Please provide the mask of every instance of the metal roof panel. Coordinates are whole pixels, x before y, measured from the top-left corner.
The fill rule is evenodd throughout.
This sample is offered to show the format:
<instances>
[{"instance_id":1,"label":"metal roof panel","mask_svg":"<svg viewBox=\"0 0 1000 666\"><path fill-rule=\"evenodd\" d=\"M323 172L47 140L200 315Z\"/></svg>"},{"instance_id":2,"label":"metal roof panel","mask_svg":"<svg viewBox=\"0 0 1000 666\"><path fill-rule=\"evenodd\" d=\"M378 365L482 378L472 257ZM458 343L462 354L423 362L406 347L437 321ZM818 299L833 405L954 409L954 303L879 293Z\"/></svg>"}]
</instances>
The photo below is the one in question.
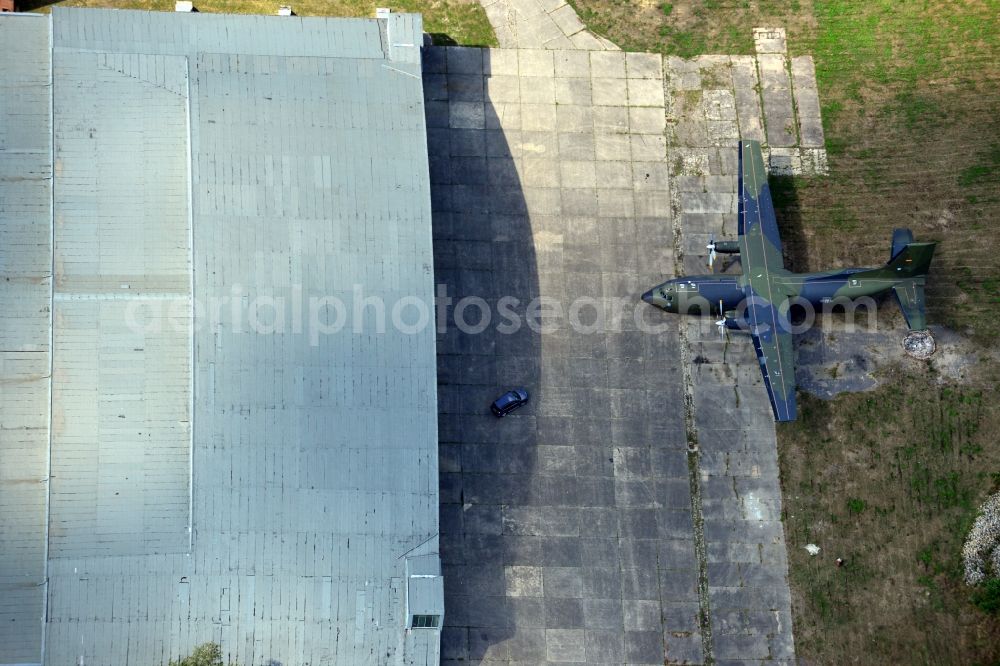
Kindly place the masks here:
<instances>
[{"instance_id":1,"label":"metal roof panel","mask_svg":"<svg viewBox=\"0 0 1000 666\"><path fill-rule=\"evenodd\" d=\"M157 14L54 8L57 84L57 240L57 410L68 427L56 438L53 517L57 528L50 568L49 661L61 663L178 657L199 642L221 640L230 658L241 663L404 663L408 649L436 655L436 641L403 641L403 556L437 534L436 364L433 326L415 335L377 329L376 319L310 340L308 327L248 333L252 307L300 298L306 317L310 298L338 297L349 305L358 284L390 305L406 296L433 303L429 184L419 62L389 62L375 20ZM141 343L123 322L128 303L180 302L187 298L205 309L190 328L145 335ZM178 552L180 519L189 515L194 532L191 552ZM191 478L191 514L178 491ZM181 445L185 431L191 435L191 458Z\"/></svg>"},{"instance_id":2,"label":"metal roof panel","mask_svg":"<svg viewBox=\"0 0 1000 666\"><path fill-rule=\"evenodd\" d=\"M47 17L5 14L0 17L0 41L11 66L0 69L0 202L0 273L4 286L0 293L0 385L0 533L4 550L0 562L0 663L35 663L41 659L42 623L45 589L46 488L49 423L49 300L51 264L51 162L49 21Z\"/></svg>"}]
</instances>

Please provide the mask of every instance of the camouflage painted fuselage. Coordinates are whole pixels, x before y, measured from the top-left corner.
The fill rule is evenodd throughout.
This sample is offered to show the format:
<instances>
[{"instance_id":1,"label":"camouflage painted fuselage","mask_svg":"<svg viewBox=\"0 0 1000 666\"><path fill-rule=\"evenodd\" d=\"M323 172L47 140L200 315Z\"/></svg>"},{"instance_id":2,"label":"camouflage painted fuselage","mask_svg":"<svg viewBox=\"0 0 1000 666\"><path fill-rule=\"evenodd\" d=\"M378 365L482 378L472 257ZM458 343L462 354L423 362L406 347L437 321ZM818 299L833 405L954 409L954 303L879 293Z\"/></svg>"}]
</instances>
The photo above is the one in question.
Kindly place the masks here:
<instances>
[{"instance_id":1,"label":"camouflage painted fuselage","mask_svg":"<svg viewBox=\"0 0 1000 666\"><path fill-rule=\"evenodd\" d=\"M771 283L787 296L791 305L807 303L818 311L831 305L846 304L860 297L873 297L891 290L898 280L876 274L882 269L849 268L813 273L798 274L782 269L770 272ZM711 274L677 278L664 282L643 295L643 300L668 312L686 314L705 314L718 315L741 311L745 305L748 283L752 282L747 275ZM758 288L753 291L759 294L762 290Z\"/></svg>"},{"instance_id":2,"label":"camouflage painted fuselage","mask_svg":"<svg viewBox=\"0 0 1000 666\"><path fill-rule=\"evenodd\" d=\"M924 286L935 243L915 243L909 229L894 230L889 261L883 267L840 269L815 273L795 274L784 268L781 242L760 144L751 140L739 143L737 241L709 242L710 258L717 253L738 253L743 270L741 275L714 274L676 278L665 282L643 294L643 300L668 312L704 315L722 315L721 326L747 330L751 335L776 421L794 420L796 415L794 369L792 307L804 308L807 322L810 316L838 305L849 311L862 304L869 310L876 304L870 298L892 289L911 329L925 329Z\"/></svg>"},{"instance_id":3,"label":"camouflage painted fuselage","mask_svg":"<svg viewBox=\"0 0 1000 666\"><path fill-rule=\"evenodd\" d=\"M785 269L781 242L760 144L752 141L741 141L739 146L737 242L723 241L718 244L718 252L739 254L743 271L741 275L716 274L682 277L669 280L646 292L642 299L669 312L688 314L716 314L726 316L726 326L743 328L747 325L755 329L766 322L779 330L788 330L788 309L797 305L819 310L832 304L851 308L857 298L870 297L894 289L910 329L925 329L923 293L925 278L934 249L934 243L915 243L909 229L896 229L893 234L889 262L881 267L840 269L813 273L797 274Z\"/></svg>"}]
</instances>

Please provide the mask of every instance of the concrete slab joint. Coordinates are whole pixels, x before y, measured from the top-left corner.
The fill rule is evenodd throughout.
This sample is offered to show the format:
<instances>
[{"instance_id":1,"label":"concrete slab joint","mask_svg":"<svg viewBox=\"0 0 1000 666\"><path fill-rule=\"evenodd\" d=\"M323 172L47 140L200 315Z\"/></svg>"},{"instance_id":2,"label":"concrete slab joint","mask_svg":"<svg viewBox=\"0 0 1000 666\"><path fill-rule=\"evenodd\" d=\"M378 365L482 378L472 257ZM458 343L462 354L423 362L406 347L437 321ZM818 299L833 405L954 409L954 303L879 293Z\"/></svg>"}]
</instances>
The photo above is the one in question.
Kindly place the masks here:
<instances>
[{"instance_id":1,"label":"concrete slab joint","mask_svg":"<svg viewBox=\"0 0 1000 666\"><path fill-rule=\"evenodd\" d=\"M616 329L593 336L565 330L542 336L443 336L440 357L443 563L448 587L442 657L445 664L491 661L526 663L657 663L702 660L689 496L681 427L661 416L646 396L655 386L657 400L673 401L674 376L646 352L677 346L676 334L647 342L636 330ZM658 232L669 213L662 58L657 55L599 51L528 49L478 50L478 56L451 48L427 50L424 61L435 225L435 272L460 295L494 288L563 299L567 294L637 302L640 286L674 270L665 248L639 240ZM482 420L479 403L493 392L492 382L518 381L537 390L538 401L501 424L509 434ZM511 286L507 276L514 271L526 279Z\"/></svg>"},{"instance_id":2,"label":"concrete slab joint","mask_svg":"<svg viewBox=\"0 0 1000 666\"><path fill-rule=\"evenodd\" d=\"M705 55L686 60L675 57L665 58L665 79L667 119L673 145L687 149L730 146L740 139L761 141L772 173L795 175L821 175L827 173L827 161L814 63L811 56L787 57L784 30L779 28L759 28L754 31L757 53L752 56ZM681 153L677 158L691 163L700 159L697 153ZM703 171L686 169L679 169L683 174L704 175Z\"/></svg>"},{"instance_id":3,"label":"concrete slab joint","mask_svg":"<svg viewBox=\"0 0 1000 666\"><path fill-rule=\"evenodd\" d=\"M814 62L811 56L799 56L789 59L787 53L787 42L784 28L754 28L754 38L767 142L771 149L792 149L772 151L768 159L771 172L792 175L821 175L827 173L827 165L819 99L816 82Z\"/></svg>"},{"instance_id":4,"label":"concrete slab joint","mask_svg":"<svg viewBox=\"0 0 1000 666\"><path fill-rule=\"evenodd\" d=\"M795 663L774 427L751 346L731 339L725 357L715 337L706 341L693 321L674 320L670 332L650 343L630 330L613 330L597 337L566 331L521 338L464 336L451 329L439 340L442 560L449 586L441 662L450 666L468 662L705 663L766 660ZM509 273L528 276L517 292L561 298L584 295L635 300L643 289L669 276L703 272L707 235L736 236L736 142L741 138L764 141L772 170L815 175L827 168L814 67L808 55L788 59L784 30L759 31L755 55L708 55L687 60L577 45L601 42L583 29L564 42L522 39L549 30L526 25L547 18L558 30L579 25L564 2L487 0L488 11L514 18L507 35L528 49L425 49L424 68L437 278L461 295L509 288ZM480 414L498 386L510 382L536 387L538 400L497 429ZM664 402L690 405L688 414L656 410Z\"/></svg>"}]
</instances>

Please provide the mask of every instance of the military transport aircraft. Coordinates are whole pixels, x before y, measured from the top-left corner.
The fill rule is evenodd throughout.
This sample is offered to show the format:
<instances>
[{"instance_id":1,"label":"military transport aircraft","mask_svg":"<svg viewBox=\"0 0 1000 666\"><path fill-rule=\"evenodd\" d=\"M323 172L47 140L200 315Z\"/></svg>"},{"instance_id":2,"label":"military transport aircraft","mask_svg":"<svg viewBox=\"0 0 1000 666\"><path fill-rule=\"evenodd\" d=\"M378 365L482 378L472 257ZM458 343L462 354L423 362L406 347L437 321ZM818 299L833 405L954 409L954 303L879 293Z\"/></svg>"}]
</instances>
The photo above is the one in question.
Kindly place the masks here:
<instances>
[{"instance_id":1,"label":"military transport aircraft","mask_svg":"<svg viewBox=\"0 0 1000 666\"><path fill-rule=\"evenodd\" d=\"M889 263L877 268L852 268L805 274L792 273L784 268L781 244L760 145L754 141L741 141L739 145L738 222L738 241L716 241L713 237L708 246L710 267L718 253L739 254L743 275L711 274L672 279L642 294L643 300L668 312L687 314L719 314L722 318L716 322L722 333L726 328L746 330L751 335L776 421L790 421L796 418L794 362L792 350L790 309L796 303L820 307L893 290L910 329L926 329L924 284L936 243L916 243L909 229L895 229L893 236Z\"/></svg>"}]
</instances>

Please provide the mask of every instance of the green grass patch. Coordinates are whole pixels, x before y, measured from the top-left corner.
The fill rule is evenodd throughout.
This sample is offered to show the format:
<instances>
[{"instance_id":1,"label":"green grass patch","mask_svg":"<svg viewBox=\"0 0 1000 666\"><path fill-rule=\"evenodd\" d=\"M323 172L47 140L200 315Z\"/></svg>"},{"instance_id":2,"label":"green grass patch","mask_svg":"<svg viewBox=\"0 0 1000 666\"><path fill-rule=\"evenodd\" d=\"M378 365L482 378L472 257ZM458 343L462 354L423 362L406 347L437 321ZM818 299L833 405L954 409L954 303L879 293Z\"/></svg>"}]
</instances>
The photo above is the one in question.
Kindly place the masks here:
<instances>
[{"instance_id":1,"label":"green grass patch","mask_svg":"<svg viewBox=\"0 0 1000 666\"><path fill-rule=\"evenodd\" d=\"M846 655L865 655L864 663L898 663L904 655L926 654L931 663L956 663L1000 659L996 645L976 643L974 627L985 618L977 609L982 591L973 592L964 587L961 549L981 501L995 486L991 471L1000 463L1000 453L987 445L998 422L998 414L984 391L960 385L935 385L930 374L902 374L874 393L842 395L830 403L800 394L800 421L781 429L781 464L792 585L797 594L796 639L800 655L813 657L820 663L831 663ZM829 558L842 557L847 561L842 569L804 553L802 545L817 542ZM921 629L934 626L957 637L951 643ZM878 496L877 508L863 498ZM912 588L920 591L916 599L910 596Z\"/></svg>"},{"instance_id":2,"label":"green grass patch","mask_svg":"<svg viewBox=\"0 0 1000 666\"><path fill-rule=\"evenodd\" d=\"M979 157L978 162L965 168L958 177L958 184L964 188L972 187L991 183L996 184L1000 183L1000 143L993 143Z\"/></svg>"},{"instance_id":3,"label":"green grass patch","mask_svg":"<svg viewBox=\"0 0 1000 666\"><path fill-rule=\"evenodd\" d=\"M672 45L674 52L682 57L692 57L705 51L706 46L706 42L704 38L700 33L693 31L676 29L669 25L662 25L659 30L659 36Z\"/></svg>"},{"instance_id":4,"label":"green grass patch","mask_svg":"<svg viewBox=\"0 0 1000 666\"><path fill-rule=\"evenodd\" d=\"M481 5L474 0L401 0L390 5L394 11L422 13L424 22L424 30L433 36L435 43L488 46L497 46L496 37ZM174 0L66 0L62 3L48 0L26 0L21 3L22 9L46 13L55 5L71 7L103 7L157 11L174 11ZM293 10L300 16L374 17L375 4L356 0L292 0ZM194 0L199 12L274 15L280 3L267 0Z\"/></svg>"},{"instance_id":5,"label":"green grass patch","mask_svg":"<svg viewBox=\"0 0 1000 666\"><path fill-rule=\"evenodd\" d=\"M1000 614L1000 578L995 578L985 582L976 591L973 596L974 603L984 612L994 614Z\"/></svg>"},{"instance_id":6,"label":"green grass patch","mask_svg":"<svg viewBox=\"0 0 1000 666\"><path fill-rule=\"evenodd\" d=\"M196 647L191 655L177 661L173 660L169 661L169 666L224 666L221 648L218 644L212 643L205 643Z\"/></svg>"}]
</instances>

